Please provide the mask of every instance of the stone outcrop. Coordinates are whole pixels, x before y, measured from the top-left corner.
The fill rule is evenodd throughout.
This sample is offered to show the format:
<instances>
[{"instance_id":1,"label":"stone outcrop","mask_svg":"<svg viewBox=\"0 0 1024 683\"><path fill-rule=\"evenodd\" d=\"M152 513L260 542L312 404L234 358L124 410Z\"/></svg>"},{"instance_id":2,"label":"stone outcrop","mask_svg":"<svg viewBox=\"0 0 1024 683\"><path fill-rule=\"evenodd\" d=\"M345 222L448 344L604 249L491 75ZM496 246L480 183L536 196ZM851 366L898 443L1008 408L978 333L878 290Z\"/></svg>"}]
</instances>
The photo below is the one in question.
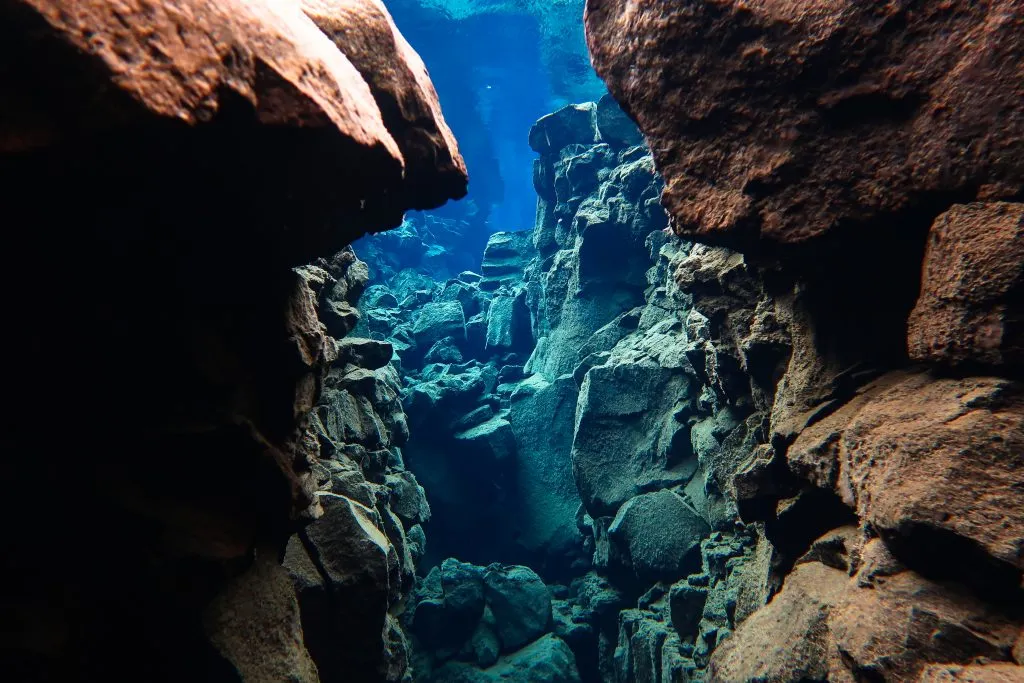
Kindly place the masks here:
<instances>
[{"instance_id":1,"label":"stone outcrop","mask_svg":"<svg viewBox=\"0 0 1024 683\"><path fill-rule=\"evenodd\" d=\"M707 240L751 247L755 240L792 245L828 235L839 241L862 239L876 227L864 223L965 200L1016 196L1024 184L1020 163L1024 133L1024 67L1017 48L1024 10L1019 0L919 7L907 2L856 5L836 0L806 6L788 2L715 0L681 8L657 1L588 0L586 21L588 40L595 67L650 141L666 183L664 202L681 233ZM888 226L892 233L923 227L904 219Z\"/></svg>"},{"instance_id":2,"label":"stone outcrop","mask_svg":"<svg viewBox=\"0 0 1024 683\"><path fill-rule=\"evenodd\" d=\"M1024 291L1024 203L976 203L956 206L937 218L929 233L923 268L922 291L908 321L908 344L913 360L953 366L1021 367L1024 363L1024 329L1018 316Z\"/></svg>"},{"instance_id":3,"label":"stone outcrop","mask_svg":"<svg viewBox=\"0 0 1024 683\"><path fill-rule=\"evenodd\" d=\"M739 249L742 255L702 245L690 249L701 261L675 271L678 287L694 293L694 306L728 338L726 396L748 379L756 426L732 450L706 459L747 528L763 529L769 560L753 594L706 659L711 680L1014 680L1022 675L1014 645L1021 631L1021 433L1019 334L1021 315L1021 193L1024 186L1024 113L1017 42L1024 10L1018 1L932 5L712 1L686 4L589 0L586 20L595 66L650 142L667 187L662 195L676 234ZM655 609L630 619L629 639L619 641L632 672L652 670L651 642L669 642ZM709 270L719 285L742 273L745 307L719 299L705 289ZM715 423L700 423L694 447ZM658 681L672 669L663 656Z\"/></svg>"},{"instance_id":4,"label":"stone outcrop","mask_svg":"<svg viewBox=\"0 0 1024 683\"><path fill-rule=\"evenodd\" d=\"M374 582L410 575L385 504L375 504L352 463L322 451L313 414L334 380L363 388L380 380L382 348L334 342L355 324L354 308L321 306L325 290L349 286L342 260L297 268L334 253L367 230L393 227L407 208L435 206L466 193L466 172L422 67L377 2L301 5L296 2L75 2L24 0L0 7L0 155L8 229L19 245L4 252L2 281L9 326L2 345L7 404L2 433L6 461L2 500L11 527L2 566L10 581L1 601L18 622L4 646L3 669L12 680L316 680L329 674L314 650L305 595L297 601L279 561L294 533L316 517L341 515L388 556L352 580ZM306 575L312 582L345 583L347 568L329 564ZM337 485L326 498L344 505L321 505L318 489L328 478ZM367 607L377 624L385 624L386 601ZM382 648L385 627L370 626L368 641ZM323 546L331 539L321 526L309 536ZM397 419L384 423L394 440L403 430ZM393 101L411 116L394 116ZM67 558L89 558L75 569ZM42 492L65 482L59 495Z\"/></svg>"}]
</instances>

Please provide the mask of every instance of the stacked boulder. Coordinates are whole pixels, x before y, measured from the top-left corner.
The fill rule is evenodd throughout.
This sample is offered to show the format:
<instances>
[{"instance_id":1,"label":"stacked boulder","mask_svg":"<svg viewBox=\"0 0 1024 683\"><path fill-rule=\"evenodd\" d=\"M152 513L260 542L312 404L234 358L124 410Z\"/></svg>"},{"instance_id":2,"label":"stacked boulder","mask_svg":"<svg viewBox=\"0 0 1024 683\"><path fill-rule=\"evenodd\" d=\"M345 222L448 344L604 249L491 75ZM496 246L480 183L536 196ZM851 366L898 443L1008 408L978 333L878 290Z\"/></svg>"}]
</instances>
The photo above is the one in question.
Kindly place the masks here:
<instances>
[{"instance_id":1,"label":"stacked boulder","mask_svg":"<svg viewBox=\"0 0 1024 683\"><path fill-rule=\"evenodd\" d=\"M401 400L401 380L391 361L394 353L390 343L350 335L361 316L355 306L365 287L369 270L348 248L332 258L299 270L313 292L333 340L334 352L319 402L311 413L311 430L319 455L312 465L322 516L288 541L283 563L296 587L307 646L324 680L399 681L406 675L409 657L406 640L397 620L388 612L413 586L416 561L422 556L426 541L422 525L429 520L432 513L415 475L405 468L401 450L410 435ZM345 316L331 316L340 309L350 312Z\"/></svg>"},{"instance_id":2,"label":"stacked boulder","mask_svg":"<svg viewBox=\"0 0 1024 683\"><path fill-rule=\"evenodd\" d=\"M763 440L777 370L745 372L748 363L785 365L789 340L766 304L766 295L741 255L681 241L666 232L667 219L658 202L661 185L639 131L608 96L599 102L566 107L538 121L529 137L536 152L537 222L532 232L493 234L482 257L481 274L463 273L440 284L412 269L369 287L362 299L364 333L390 342L406 385L404 403L413 436L403 454L429 493L432 508L431 547L423 565L454 571L456 560L530 565L547 581L556 597L553 630L574 654L582 681L660 681L683 675L699 680L715 647L770 594L772 551L760 526L740 527L730 485L736 470ZM450 625L455 642L435 642L425 624L437 614L455 619L438 590L421 586L411 603L416 615L406 629L429 668L454 677L494 665L487 635Z\"/></svg>"},{"instance_id":3,"label":"stacked boulder","mask_svg":"<svg viewBox=\"0 0 1024 683\"><path fill-rule=\"evenodd\" d=\"M420 646L416 674L422 681L480 683L507 681L540 681L544 683L579 683L574 654L562 639L553 634L552 603L554 595L537 574L527 567L493 564L483 568L448 558L419 582L414 597L414 609L407 613L407 628Z\"/></svg>"}]
</instances>

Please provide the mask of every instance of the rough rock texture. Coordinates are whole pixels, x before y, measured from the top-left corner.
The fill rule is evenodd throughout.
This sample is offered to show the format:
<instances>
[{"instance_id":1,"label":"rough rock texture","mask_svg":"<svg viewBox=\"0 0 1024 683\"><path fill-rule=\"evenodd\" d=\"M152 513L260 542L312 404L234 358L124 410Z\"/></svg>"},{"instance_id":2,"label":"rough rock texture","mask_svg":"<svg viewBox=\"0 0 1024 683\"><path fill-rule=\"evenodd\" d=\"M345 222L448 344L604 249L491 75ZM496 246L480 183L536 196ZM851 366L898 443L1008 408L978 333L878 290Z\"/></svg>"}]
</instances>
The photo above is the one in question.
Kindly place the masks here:
<instances>
[{"instance_id":1,"label":"rough rock texture","mask_svg":"<svg viewBox=\"0 0 1024 683\"><path fill-rule=\"evenodd\" d=\"M587 0L587 37L595 67L650 141L666 183L664 202L681 233L709 240L749 246L756 239L791 245L829 234L872 232L860 223L959 199L1013 197L1024 188L1024 68L1018 37L1024 26L1024 8L1019 0L918 5L907 1L875 5L831 0L806 5L794 2L715 0L680 6L651 0ZM915 229L910 221L889 226L890 231Z\"/></svg>"},{"instance_id":2,"label":"rough rock texture","mask_svg":"<svg viewBox=\"0 0 1024 683\"><path fill-rule=\"evenodd\" d=\"M1024 183L1024 117L1019 40L1024 8L1017 0L976 3L709 2L673 3L588 0L587 29L596 67L648 139L667 186L662 196L677 234L741 249L742 255L699 244L690 249L691 264L677 268L675 280L704 318L687 318L686 331L717 327L729 353L702 362L687 354L697 373L725 370L725 382L710 384L729 397L749 378L749 403L744 437L701 459L745 524L764 530L755 547L767 570L749 583L758 599L736 600L735 620L712 652L692 652L693 665L707 661L710 680L949 680L1020 675L1013 650L1022 626L1021 414L1019 360L1022 187ZM617 663L664 678L673 665L652 666L671 636L657 616L658 591L647 593L624 625ZM695 451L728 422L720 410L690 427ZM690 609L701 602L690 586L667 590ZM683 609L677 623L693 626ZM757 607L783 584L768 606Z\"/></svg>"},{"instance_id":3,"label":"rough rock texture","mask_svg":"<svg viewBox=\"0 0 1024 683\"><path fill-rule=\"evenodd\" d=\"M528 683L534 681L570 682L579 680L574 656L563 640L552 634L552 592L537 574L527 567L495 564L479 567L448 558L418 583L405 614L407 629L414 637L413 643L418 649L414 672L417 680L444 682L453 681L506 681Z\"/></svg>"},{"instance_id":4,"label":"rough rock texture","mask_svg":"<svg viewBox=\"0 0 1024 683\"><path fill-rule=\"evenodd\" d=\"M927 669L936 675L935 668L927 668L928 662L939 661L951 664L967 664L979 659L1008 662L1001 670L1019 669L1008 661L1011 644L1019 632L1011 607L987 605L972 594L932 582L900 565L879 540L873 540L863 549L863 564L851 579L846 572L815 561L799 564L788 577L780 593L767 606L749 618L715 654L709 672L723 680L857 680L866 676L886 680L916 680ZM780 641L790 646L778 647Z\"/></svg>"},{"instance_id":5,"label":"rough rock texture","mask_svg":"<svg viewBox=\"0 0 1024 683\"><path fill-rule=\"evenodd\" d=\"M857 511L859 518L924 563L924 568L966 581L980 573L989 562L1019 576L1024 566L1024 514L1019 487L1024 471L1024 408L1020 384L995 378L937 379L927 374L890 373L860 389L856 397L832 414L804 430L786 453L789 466L803 479L823 489L833 488L843 501ZM928 557L938 539L961 550L953 558Z\"/></svg>"},{"instance_id":6,"label":"rough rock texture","mask_svg":"<svg viewBox=\"0 0 1024 683\"><path fill-rule=\"evenodd\" d=\"M1024 299L1024 204L1004 203L976 203L956 206L937 218L930 231L923 267L922 292L909 318L908 341L911 356L914 360L940 363L953 366L974 365L1021 367L1024 363L1024 326L1019 315Z\"/></svg>"},{"instance_id":7,"label":"rough rock texture","mask_svg":"<svg viewBox=\"0 0 1024 683\"><path fill-rule=\"evenodd\" d=\"M737 253L683 242L663 230L667 223L657 201L660 184L638 131L613 101L568 107L538 121L530 136L541 153L534 168L539 210L533 232L493 234L481 260L482 275L439 276L428 267L378 268L379 252L370 250L371 271L383 274L363 295L364 317L355 331L388 340L400 358L412 437L403 454L427 490L433 515L426 565L445 567L451 554L463 560L528 564L550 583L555 596L552 629L575 653L582 681L625 680L644 665L656 681L685 675L699 679L716 645L771 595L773 551L759 526L737 530L737 508L730 496L732 478L755 446L764 446L774 385L788 361L789 339L752 267ZM494 665L505 640L489 609L465 623L450 620L451 612L430 575L420 583L413 632L414 658L451 677ZM416 338L417 317L442 305L465 314L466 339L448 338L445 348ZM674 586L629 615L619 617L658 581ZM452 634L452 643L431 633Z\"/></svg>"},{"instance_id":8,"label":"rough rock texture","mask_svg":"<svg viewBox=\"0 0 1024 683\"><path fill-rule=\"evenodd\" d=\"M316 679L293 608L280 572L260 564L278 558L295 529L323 512L315 494L321 479L312 413L336 349L320 318L338 335L354 322L352 310L319 307L328 268L293 269L334 253L365 230L391 228L410 206L434 206L465 193L466 176L421 67L408 50L368 53L360 40L339 49L294 2L73 2L26 0L0 6L0 155L8 229L19 247L5 251L1 276L10 330L1 348L7 402L0 438L6 454L2 509L13 523L32 509L33 524L12 523L1 563L10 582L1 602L18 621L5 644L2 669L11 680L249 680ZM333 19L353 36L401 44L385 15L358 12ZM434 114L412 120L382 116L385 90ZM60 482L75 482L57 496L41 491ZM90 558L73 569L67 558Z\"/></svg>"}]
</instances>

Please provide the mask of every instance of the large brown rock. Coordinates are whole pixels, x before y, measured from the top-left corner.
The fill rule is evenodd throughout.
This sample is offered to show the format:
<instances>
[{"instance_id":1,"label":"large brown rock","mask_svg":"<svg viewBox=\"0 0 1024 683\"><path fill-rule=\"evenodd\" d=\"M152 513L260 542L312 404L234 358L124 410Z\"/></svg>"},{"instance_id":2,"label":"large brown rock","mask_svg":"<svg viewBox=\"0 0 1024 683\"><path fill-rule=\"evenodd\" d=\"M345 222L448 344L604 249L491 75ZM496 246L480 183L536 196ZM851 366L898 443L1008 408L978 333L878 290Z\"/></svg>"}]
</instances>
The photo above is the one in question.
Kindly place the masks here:
<instances>
[{"instance_id":1,"label":"large brown rock","mask_svg":"<svg viewBox=\"0 0 1024 683\"><path fill-rule=\"evenodd\" d=\"M908 554L923 553L922 562L945 561L941 569L950 568L974 551L979 564L965 569L981 572L980 560L987 556L1013 574L1024 568L1024 507L1019 486L1024 474L1024 401L1019 383L996 378L939 379L925 373L890 373L866 386L853 400L804 430L789 449L787 456L791 471L817 487L834 490L868 524L903 543Z\"/></svg>"},{"instance_id":2,"label":"large brown rock","mask_svg":"<svg viewBox=\"0 0 1024 683\"><path fill-rule=\"evenodd\" d=\"M1020 203L976 203L955 206L937 218L931 229L924 261L921 294L909 319L908 340L911 357L916 360L951 365L1021 366L1024 362L1024 205Z\"/></svg>"},{"instance_id":3,"label":"large brown rock","mask_svg":"<svg viewBox=\"0 0 1024 683\"><path fill-rule=\"evenodd\" d=\"M335 43L368 83L378 106L384 123L396 141L405 161L405 196L410 208L433 208L450 197L460 197L465 194L467 172L456 142L442 115L438 98L422 61L398 30L381 0L301 0L302 9Z\"/></svg>"},{"instance_id":4,"label":"large brown rock","mask_svg":"<svg viewBox=\"0 0 1024 683\"><path fill-rule=\"evenodd\" d=\"M835 655L827 627L829 614L845 589L849 580L845 573L818 563L801 564L789 575L781 592L769 603L744 621L733 635L722 643L715 651L708 670L711 680L734 681L763 681L767 683L784 683L797 680L828 680L830 661Z\"/></svg>"},{"instance_id":5,"label":"large brown rock","mask_svg":"<svg viewBox=\"0 0 1024 683\"><path fill-rule=\"evenodd\" d=\"M311 434L310 413L336 349L319 319L318 291L329 285L323 268L292 270L332 254L363 233L395 226L407 208L437 204L465 193L466 175L420 63L373 4L320 22L352 37L342 51L293 0L82 1L14 0L0 4L0 171L8 247L0 256L0 285L9 332L0 342L0 362L6 406L0 426L0 449L5 453L0 480L0 516L11 521L0 569L10 579L0 601L34 626L9 629L0 667L11 680L282 680L281 667L311 678L287 591L248 575L257 545L275 557L291 534L319 513L311 472L322 441ZM229 621L252 616L251 629L238 628L215 643L202 624L209 608ZM387 600L372 605L380 626L369 634L380 644ZM52 498L42 488L58 480L74 483ZM408 117L382 113L391 100L407 107ZM256 594L266 597L260 609L235 604ZM91 558L72 569L67 557ZM275 651L273 636L291 639Z\"/></svg>"},{"instance_id":6,"label":"large brown rock","mask_svg":"<svg viewBox=\"0 0 1024 683\"><path fill-rule=\"evenodd\" d=\"M863 565L831 612L829 623L832 639L845 662L854 664L853 672L861 675L872 674L884 680L913 680L928 662L966 664L982 658L992 661L1006 661L1020 627L1006 606L987 603L959 587L929 580L917 573L905 570L891 555L881 540L876 539L865 545Z\"/></svg>"},{"instance_id":7,"label":"large brown rock","mask_svg":"<svg viewBox=\"0 0 1024 683\"><path fill-rule=\"evenodd\" d=\"M901 565L889 552L881 540L876 539L865 545L861 567L853 577L816 561L798 564L773 600L742 623L733 635L716 649L708 671L713 680L783 682L798 680L852 681L859 680L915 680L920 673L924 680L961 680L924 677L937 671L930 664L961 665L983 660L1008 663L1001 670L1013 667L1008 655L1021 626L1004 606L989 604L956 587L931 581Z\"/></svg>"},{"instance_id":8,"label":"large brown rock","mask_svg":"<svg viewBox=\"0 0 1024 683\"><path fill-rule=\"evenodd\" d=\"M1024 27L1023 0L863 3L850 1L714 0L680 3L651 0L587 0L586 30L595 68L646 135L666 183L663 199L680 233L735 245L759 240L792 245L828 234L856 232L855 224L918 208L926 211L954 198L1013 196L1024 183L1024 66L1019 39ZM911 220L886 226L889 235L914 225Z\"/></svg>"},{"instance_id":9,"label":"large brown rock","mask_svg":"<svg viewBox=\"0 0 1024 683\"><path fill-rule=\"evenodd\" d=\"M1004 663L996 664L974 665L967 666L933 665L924 670L918 679L919 683L1021 683L1024 679L1024 667Z\"/></svg>"}]
</instances>

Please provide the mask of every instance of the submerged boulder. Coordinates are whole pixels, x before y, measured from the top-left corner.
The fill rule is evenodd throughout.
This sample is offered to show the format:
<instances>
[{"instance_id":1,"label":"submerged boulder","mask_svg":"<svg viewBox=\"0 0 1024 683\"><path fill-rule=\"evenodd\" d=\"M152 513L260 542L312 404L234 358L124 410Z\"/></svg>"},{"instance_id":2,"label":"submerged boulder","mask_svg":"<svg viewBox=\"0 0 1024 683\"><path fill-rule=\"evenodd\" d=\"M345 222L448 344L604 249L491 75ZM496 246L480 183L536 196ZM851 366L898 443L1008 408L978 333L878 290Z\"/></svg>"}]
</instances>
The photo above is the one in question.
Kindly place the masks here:
<instances>
[{"instance_id":1,"label":"submerged boulder","mask_svg":"<svg viewBox=\"0 0 1024 683\"><path fill-rule=\"evenodd\" d=\"M596 107L594 103L568 105L539 119L529 131L529 144L534 151L543 154L557 151L571 144L594 144L598 139L595 117Z\"/></svg>"},{"instance_id":2,"label":"submerged boulder","mask_svg":"<svg viewBox=\"0 0 1024 683\"><path fill-rule=\"evenodd\" d=\"M526 303L526 291L521 291L514 295L497 294L491 301L487 315L487 328L485 340L485 349L490 352L497 352L528 348L532 339L530 327L530 313Z\"/></svg>"},{"instance_id":3,"label":"submerged boulder","mask_svg":"<svg viewBox=\"0 0 1024 683\"><path fill-rule=\"evenodd\" d=\"M600 98L596 106L596 124L602 141L616 147L626 147L640 145L644 142L643 136L633 121L621 108L612 95L606 94Z\"/></svg>"},{"instance_id":4,"label":"submerged boulder","mask_svg":"<svg viewBox=\"0 0 1024 683\"><path fill-rule=\"evenodd\" d=\"M418 345L423 348L429 349L431 345L449 336L457 341L466 341L466 318L461 304L456 301L441 302L432 302L424 304L416 317L412 332Z\"/></svg>"},{"instance_id":5,"label":"submerged boulder","mask_svg":"<svg viewBox=\"0 0 1024 683\"><path fill-rule=\"evenodd\" d=\"M619 509L608 531L610 541L620 560L640 578L649 580L678 578L699 567L701 542L710 531L707 524L680 495L668 489L633 497Z\"/></svg>"},{"instance_id":6,"label":"submerged boulder","mask_svg":"<svg viewBox=\"0 0 1024 683\"><path fill-rule=\"evenodd\" d=\"M514 651L541 636L549 629L552 617L552 596L550 590L535 572L524 566L506 566L494 564L488 567L483 578L487 603L495 619L495 628L504 652Z\"/></svg>"},{"instance_id":7,"label":"submerged boulder","mask_svg":"<svg viewBox=\"0 0 1024 683\"><path fill-rule=\"evenodd\" d=\"M431 678L432 683L581 683L574 654L565 642L556 636L549 634L524 648L500 659L492 666L486 669L459 662L450 662L436 671Z\"/></svg>"},{"instance_id":8,"label":"submerged boulder","mask_svg":"<svg viewBox=\"0 0 1024 683\"><path fill-rule=\"evenodd\" d=\"M459 457L468 460L481 460L482 462L474 463L474 467L486 467L507 466L515 456L516 450L516 440L510 423L502 416L496 416L472 428L454 435L456 445L465 450Z\"/></svg>"}]
</instances>

